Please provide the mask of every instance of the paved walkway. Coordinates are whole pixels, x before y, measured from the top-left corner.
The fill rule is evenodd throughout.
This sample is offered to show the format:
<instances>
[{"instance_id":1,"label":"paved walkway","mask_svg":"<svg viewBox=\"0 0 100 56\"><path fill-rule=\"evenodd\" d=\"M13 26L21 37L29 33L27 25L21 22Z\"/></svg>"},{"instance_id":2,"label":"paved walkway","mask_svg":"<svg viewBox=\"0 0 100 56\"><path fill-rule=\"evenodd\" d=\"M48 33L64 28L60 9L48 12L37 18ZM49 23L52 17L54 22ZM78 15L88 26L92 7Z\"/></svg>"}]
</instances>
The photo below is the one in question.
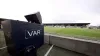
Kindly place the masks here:
<instances>
[{"instance_id":1,"label":"paved walkway","mask_svg":"<svg viewBox=\"0 0 100 56\"><path fill-rule=\"evenodd\" d=\"M87 56L82 54L81 54L71 51L65 49L55 46L53 46L51 50L50 49L51 45L48 45L47 44L43 45L41 48L39 48L37 52L37 56ZM5 48L1 50L0 51L0 56L10 56L8 53L6 48ZM49 49L50 51L51 52L47 52ZM48 53L47 55L45 54Z\"/></svg>"},{"instance_id":2,"label":"paved walkway","mask_svg":"<svg viewBox=\"0 0 100 56\"><path fill-rule=\"evenodd\" d=\"M47 56L87 56L85 55L71 51L65 49L55 46L53 46L53 47ZM39 56L44 56L47 52L51 46L52 45L46 45L48 44L44 45L39 49L37 53L38 55Z\"/></svg>"}]
</instances>

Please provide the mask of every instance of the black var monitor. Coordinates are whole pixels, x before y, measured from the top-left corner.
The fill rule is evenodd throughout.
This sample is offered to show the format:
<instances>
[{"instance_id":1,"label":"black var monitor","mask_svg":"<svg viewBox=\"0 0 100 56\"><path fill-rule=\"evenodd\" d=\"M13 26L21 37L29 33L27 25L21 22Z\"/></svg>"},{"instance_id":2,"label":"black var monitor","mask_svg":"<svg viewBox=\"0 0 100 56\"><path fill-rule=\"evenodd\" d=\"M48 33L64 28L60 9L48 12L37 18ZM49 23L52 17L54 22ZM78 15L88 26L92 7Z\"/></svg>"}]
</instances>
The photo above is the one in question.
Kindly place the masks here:
<instances>
[{"instance_id":1,"label":"black var monitor","mask_svg":"<svg viewBox=\"0 0 100 56\"><path fill-rule=\"evenodd\" d=\"M20 21L14 20L6 20L2 22L3 29L5 37L7 47L8 51L11 56L36 56L37 49L41 47L44 43L44 27L41 23L43 22L39 19L38 18L37 14L38 13L26 16L27 20L30 21L31 21L31 23L27 22Z\"/></svg>"}]
</instances>

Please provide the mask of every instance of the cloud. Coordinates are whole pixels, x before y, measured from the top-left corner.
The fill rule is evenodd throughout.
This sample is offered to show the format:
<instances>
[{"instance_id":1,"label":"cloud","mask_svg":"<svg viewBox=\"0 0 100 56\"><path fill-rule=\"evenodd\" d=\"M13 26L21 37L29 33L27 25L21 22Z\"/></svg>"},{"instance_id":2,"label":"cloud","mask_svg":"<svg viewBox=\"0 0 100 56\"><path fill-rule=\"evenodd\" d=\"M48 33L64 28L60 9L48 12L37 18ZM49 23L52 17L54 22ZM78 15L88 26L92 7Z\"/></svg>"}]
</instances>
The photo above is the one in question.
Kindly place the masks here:
<instances>
[{"instance_id":1,"label":"cloud","mask_svg":"<svg viewBox=\"0 0 100 56\"><path fill-rule=\"evenodd\" d=\"M0 17L3 18L15 19L16 20L26 21L26 18L25 20L24 15L30 14L35 12L40 11L40 12L42 16L43 23L62 22L72 22L70 23L75 22L89 22L93 24L93 25L100 24L100 1L98 0L2 0L2 1L0 0Z\"/></svg>"}]
</instances>

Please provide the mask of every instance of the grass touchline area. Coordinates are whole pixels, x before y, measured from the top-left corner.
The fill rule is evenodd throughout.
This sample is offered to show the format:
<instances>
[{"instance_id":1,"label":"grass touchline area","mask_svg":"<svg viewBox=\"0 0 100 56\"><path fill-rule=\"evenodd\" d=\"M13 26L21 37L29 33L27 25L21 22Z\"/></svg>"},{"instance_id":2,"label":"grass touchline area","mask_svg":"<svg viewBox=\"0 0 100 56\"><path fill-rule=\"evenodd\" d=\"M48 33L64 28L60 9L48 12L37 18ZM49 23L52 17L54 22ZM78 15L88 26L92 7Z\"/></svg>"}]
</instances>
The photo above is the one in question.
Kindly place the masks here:
<instances>
[{"instance_id":1,"label":"grass touchline area","mask_svg":"<svg viewBox=\"0 0 100 56\"><path fill-rule=\"evenodd\" d=\"M80 38L83 37L81 38L85 37L83 38L96 39L100 39L100 30L96 29L92 29L82 28L67 28L53 27L44 27L44 31L48 33L56 34L61 35L67 36L80 37Z\"/></svg>"}]
</instances>

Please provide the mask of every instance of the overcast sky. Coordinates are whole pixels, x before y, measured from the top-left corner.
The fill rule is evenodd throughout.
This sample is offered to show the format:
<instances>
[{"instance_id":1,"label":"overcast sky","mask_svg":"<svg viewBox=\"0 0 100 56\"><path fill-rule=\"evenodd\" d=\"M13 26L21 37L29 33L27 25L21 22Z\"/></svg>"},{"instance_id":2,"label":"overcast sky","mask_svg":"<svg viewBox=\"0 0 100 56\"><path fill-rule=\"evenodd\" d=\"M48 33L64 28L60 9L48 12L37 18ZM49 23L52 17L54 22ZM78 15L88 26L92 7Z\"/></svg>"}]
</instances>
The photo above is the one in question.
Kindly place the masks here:
<instances>
[{"instance_id":1,"label":"overcast sky","mask_svg":"<svg viewBox=\"0 0 100 56\"><path fill-rule=\"evenodd\" d=\"M0 0L0 18L14 19L17 20L26 21L26 18L25 20L24 15L31 14L35 12L40 11L40 12L42 16L43 23L60 23L58 22L63 23L76 23L74 22L81 23L91 23L91 25L100 25L100 0Z\"/></svg>"}]
</instances>

